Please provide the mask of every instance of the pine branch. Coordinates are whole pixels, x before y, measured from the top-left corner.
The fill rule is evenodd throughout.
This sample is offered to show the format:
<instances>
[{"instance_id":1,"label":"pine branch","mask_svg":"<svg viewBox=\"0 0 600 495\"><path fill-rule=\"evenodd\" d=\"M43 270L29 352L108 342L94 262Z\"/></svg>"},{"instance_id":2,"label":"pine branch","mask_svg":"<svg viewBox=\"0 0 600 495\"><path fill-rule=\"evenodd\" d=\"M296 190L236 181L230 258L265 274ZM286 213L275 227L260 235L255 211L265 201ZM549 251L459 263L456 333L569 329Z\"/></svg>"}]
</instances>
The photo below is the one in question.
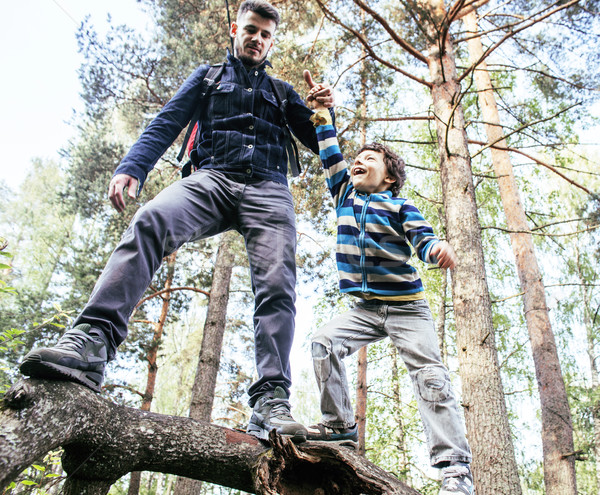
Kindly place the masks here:
<instances>
[{"instance_id":1,"label":"pine branch","mask_svg":"<svg viewBox=\"0 0 600 495\"><path fill-rule=\"evenodd\" d=\"M495 43L484 52L480 59L473 63L469 69L458 78L458 82L460 82L476 69L476 67L494 51L500 47L504 42L512 38L517 34L553 15L578 3L581 0L574 0L564 3L559 0L558 1L539 12L516 24L523 24L518 29L513 30L502 37L499 41ZM544 10L546 13L538 17ZM552 7L557 6L556 9Z\"/></svg>"},{"instance_id":2,"label":"pine branch","mask_svg":"<svg viewBox=\"0 0 600 495\"><path fill-rule=\"evenodd\" d=\"M398 35L391 27L383 17L368 6L361 0L354 0L354 3L370 15L373 19L377 21L398 45L415 58L426 64L428 63L426 57L418 50L405 40Z\"/></svg>"},{"instance_id":3,"label":"pine branch","mask_svg":"<svg viewBox=\"0 0 600 495\"><path fill-rule=\"evenodd\" d=\"M185 286L183 287L175 287L161 290L150 295L142 299L135 307L134 311L138 309L142 304L151 299L162 295L166 293L171 293L177 291L185 291L183 290L191 291L203 294L207 297L210 297L210 293L207 291L193 287Z\"/></svg>"},{"instance_id":4,"label":"pine branch","mask_svg":"<svg viewBox=\"0 0 600 495\"><path fill-rule=\"evenodd\" d=\"M141 397L142 399L145 397L144 393L138 390L131 386L111 383L112 384L107 384L102 387L105 390L112 390L117 389L117 388L126 390Z\"/></svg>"},{"instance_id":5,"label":"pine branch","mask_svg":"<svg viewBox=\"0 0 600 495\"><path fill-rule=\"evenodd\" d=\"M463 2L457 2L455 5L462 3L462 6L459 8L452 7L448 10L454 10L456 11L453 16L452 20L459 19L470 13L474 10L478 9L489 2L489 0L473 0L467 3Z\"/></svg>"},{"instance_id":6,"label":"pine branch","mask_svg":"<svg viewBox=\"0 0 600 495\"><path fill-rule=\"evenodd\" d=\"M600 224L596 224L587 228L569 233L559 234L545 233L535 232L532 230L514 230L496 226L482 226L481 229L484 230L497 230L511 234L518 234L520 233L545 237L566 237L576 235L583 233L592 231L599 228Z\"/></svg>"},{"instance_id":7,"label":"pine branch","mask_svg":"<svg viewBox=\"0 0 600 495\"><path fill-rule=\"evenodd\" d=\"M351 64L347 67L339 74L337 79L333 85L333 87L336 87L343 75L351 69L365 60L371 56L369 55L364 55L366 56L362 56L357 60ZM392 40L388 39L377 43L372 46L376 47Z\"/></svg>"},{"instance_id":8,"label":"pine branch","mask_svg":"<svg viewBox=\"0 0 600 495\"><path fill-rule=\"evenodd\" d=\"M556 169L557 168L547 163L540 159L536 158L529 154L515 148L492 145L491 148L517 153L522 155L530 159L536 163L547 168L571 184L581 189L591 196L595 198L598 194L591 191L582 185L569 178ZM469 140L469 143L481 145L485 145L485 142L473 140Z\"/></svg>"},{"instance_id":9,"label":"pine branch","mask_svg":"<svg viewBox=\"0 0 600 495\"><path fill-rule=\"evenodd\" d=\"M66 495L105 495L119 478L132 471L162 472L209 482L249 493L290 495L304 493L359 495L391 494L402 495L419 495L415 491L350 449L335 447L329 442L306 442L299 446L271 431L268 443L262 443L256 438L239 431L188 418L163 415L117 405L77 384L58 381L20 380L6 394L0 408L0 490L4 489L17 475L47 452L61 445L64 449L63 466L68 475L62 493Z\"/></svg>"},{"instance_id":10,"label":"pine branch","mask_svg":"<svg viewBox=\"0 0 600 495\"><path fill-rule=\"evenodd\" d=\"M332 11L327 8L322 0L315 0L328 19L354 35L354 36L365 48L365 49L373 59L378 61L383 65L419 83L428 87L432 87L431 83L408 72L380 57L376 54L367 40L358 31L342 22Z\"/></svg>"},{"instance_id":11,"label":"pine branch","mask_svg":"<svg viewBox=\"0 0 600 495\"><path fill-rule=\"evenodd\" d=\"M508 139L512 135L520 132L525 129L529 128L537 124L549 121L577 106L583 104L580 102L571 105L565 108L560 110L554 114L544 118L532 122L528 122L517 128L512 130L509 134L504 134L493 142L485 145L473 155L470 157L473 159L488 148L493 147L499 142Z\"/></svg>"},{"instance_id":12,"label":"pine branch","mask_svg":"<svg viewBox=\"0 0 600 495\"><path fill-rule=\"evenodd\" d=\"M589 91L596 92L600 91L600 88L596 87L589 87L569 80L563 77L551 74L545 71L531 68L529 67L521 67L508 64L501 64L497 63L488 65L488 71L495 72L493 67L497 67L504 68L512 70L520 70L525 72L529 72L534 74L538 74L564 83L574 88ZM499 73L503 70L499 69Z\"/></svg>"}]
</instances>

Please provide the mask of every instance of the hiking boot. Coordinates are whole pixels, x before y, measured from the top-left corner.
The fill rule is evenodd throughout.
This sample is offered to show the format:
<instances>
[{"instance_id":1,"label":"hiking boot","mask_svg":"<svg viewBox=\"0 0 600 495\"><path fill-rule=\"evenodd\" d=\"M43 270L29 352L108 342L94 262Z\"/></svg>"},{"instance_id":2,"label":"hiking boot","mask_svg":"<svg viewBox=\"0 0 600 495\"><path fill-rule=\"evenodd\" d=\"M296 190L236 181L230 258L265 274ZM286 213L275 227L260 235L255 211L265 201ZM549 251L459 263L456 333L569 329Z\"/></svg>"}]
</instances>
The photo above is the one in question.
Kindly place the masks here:
<instances>
[{"instance_id":1,"label":"hiking boot","mask_svg":"<svg viewBox=\"0 0 600 495\"><path fill-rule=\"evenodd\" d=\"M263 440L268 440L269 432L274 429L283 436L289 437L293 442L298 443L306 441L306 428L295 421L290 412L290 406L287 395L283 388L278 386L272 393L265 394L258 399L254 406L252 415L249 423L246 432Z\"/></svg>"},{"instance_id":2,"label":"hiking boot","mask_svg":"<svg viewBox=\"0 0 600 495\"><path fill-rule=\"evenodd\" d=\"M357 424L349 428L334 428L320 423L308 427L307 430L308 431L307 440L311 441L322 441L331 442L341 446L352 448L356 450L358 449L358 428Z\"/></svg>"},{"instance_id":3,"label":"hiking boot","mask_svg":"<svg viewBox=\"0 0 600 495\"><path fill-rule=\"evenodd\" d=\"M25 375L39 379L74 381L91 389L95 392L100 392L103 380L105 366L107 362L107 347L105 342L100 336L90 334L91 324L80 324L69 330L62 336L54 347L34 349L27 354L20 366L20 371Z\"/></svg>"},{"instance_id":4,"label":"hiking boot","mask_svg":"<svg viewBox=\"0 0 600 495\"><path fill-rule=\"evenodd\" d=\"M442 471L442 486L439 495L474 495L475 493L472 475L469 466L464 464L455 464L445 468Z\"/></svg>"}]
</instances>

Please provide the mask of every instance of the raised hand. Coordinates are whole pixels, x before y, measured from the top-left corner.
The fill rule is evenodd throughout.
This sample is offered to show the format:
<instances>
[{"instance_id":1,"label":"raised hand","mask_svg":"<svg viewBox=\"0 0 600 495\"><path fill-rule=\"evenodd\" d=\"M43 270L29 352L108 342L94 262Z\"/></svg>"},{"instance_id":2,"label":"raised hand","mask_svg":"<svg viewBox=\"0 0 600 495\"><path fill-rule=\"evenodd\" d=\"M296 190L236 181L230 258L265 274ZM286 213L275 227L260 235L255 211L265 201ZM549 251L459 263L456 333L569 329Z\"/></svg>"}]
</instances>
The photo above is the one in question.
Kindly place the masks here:
<instances>
[{"instance_id":1,"label":"raised hand","mask_svg":"<svg viewBox=\"0 0 600 495\"><path fill-rule=\"evenodd\" d=\"M303 75L306 82L310 90L307 97L307 101L314 109L330 108L334 106L334 94L330 85L326 83L315 83L309 70L304 70Z\"/></svg>"}]
</instances>

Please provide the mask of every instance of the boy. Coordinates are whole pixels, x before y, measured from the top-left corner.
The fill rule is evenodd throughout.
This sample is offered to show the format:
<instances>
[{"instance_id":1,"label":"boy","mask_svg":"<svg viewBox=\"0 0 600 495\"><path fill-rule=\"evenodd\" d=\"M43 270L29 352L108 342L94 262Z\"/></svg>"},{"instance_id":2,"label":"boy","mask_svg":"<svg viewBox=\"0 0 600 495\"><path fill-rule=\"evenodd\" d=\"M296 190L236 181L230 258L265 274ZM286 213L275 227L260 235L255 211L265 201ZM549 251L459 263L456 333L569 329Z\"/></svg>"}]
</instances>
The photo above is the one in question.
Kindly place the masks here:
<instances>
[{"instance_id":1,"label":"boy","mask_svg":"<svg viewBox=\"0 0 600 495\"><path fill-rule=\"evenodd\" d=\"M430 310L423 294L423 287L416 270L407 263L411 255L409 241L422 261L436 264L441 268L454 268L456 256L452 247L435 236L431 226L410 201L397 197L406 177L404 161L385 146L377 143L364 146L350 167L343 159L329 113L313 96L320 89L305 70L305 78L311 89L307 100L314 102L317 112L311 119L315 124L327 184L332 195L337 215L338 230L336 255L341 291L359 298L355 308L335 318L312 337L312 354L315 373L320 392L321 423L308 428L308 440L330 441L355 444L358 438L343 359L364 346L389 336L406 364L413 384L427 439L432 466L443 469L441 495L460 494L472 495L474 491L470 467L471 455L446 368L442 362Z\"/></svg>"}]
</instances>

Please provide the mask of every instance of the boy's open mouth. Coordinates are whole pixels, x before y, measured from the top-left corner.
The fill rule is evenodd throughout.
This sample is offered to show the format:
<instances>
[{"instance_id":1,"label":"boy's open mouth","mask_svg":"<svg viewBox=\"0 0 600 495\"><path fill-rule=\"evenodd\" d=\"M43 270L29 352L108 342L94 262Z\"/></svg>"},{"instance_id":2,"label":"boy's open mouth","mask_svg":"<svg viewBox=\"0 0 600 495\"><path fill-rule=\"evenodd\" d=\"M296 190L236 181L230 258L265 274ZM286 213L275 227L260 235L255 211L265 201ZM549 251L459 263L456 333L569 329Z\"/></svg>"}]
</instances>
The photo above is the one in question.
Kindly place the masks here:
<instances>
[{"instance_id":1,"label":"boy's open mouth","mask_svg":"<svg viewBox=\"0 0 600 495\"><path fill-rule=\"evenodd\" d=\"M361 175L366 173L366 171L363 167L359 166L355 166L352 170L352 176L354 176Z\"/></svg>"}]
</instances>

